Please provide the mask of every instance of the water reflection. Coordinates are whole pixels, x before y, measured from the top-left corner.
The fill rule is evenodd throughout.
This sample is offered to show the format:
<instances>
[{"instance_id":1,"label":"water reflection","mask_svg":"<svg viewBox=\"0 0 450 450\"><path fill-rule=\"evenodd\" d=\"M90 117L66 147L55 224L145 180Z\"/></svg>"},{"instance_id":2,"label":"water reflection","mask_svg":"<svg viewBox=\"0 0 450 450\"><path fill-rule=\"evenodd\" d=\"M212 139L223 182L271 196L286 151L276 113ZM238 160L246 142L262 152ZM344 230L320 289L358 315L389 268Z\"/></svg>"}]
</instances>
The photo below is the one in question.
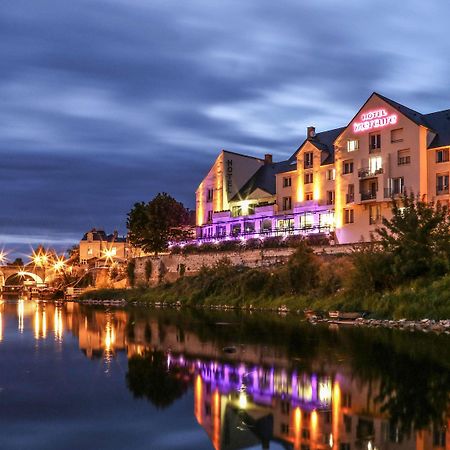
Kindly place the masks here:
<instances>
[{"instance_id":1,"label":"water reflection","mask_svg":"<svg viewBox=\"0 0 450 450\"><path fill-rule=\"evenodd\" d=\"M213 313L192 310L179 312L171 311L113 310L70 304L37 303L20 300L16 303L0 303L0 340L4 346L8 338L4 332L5 318L16 317L18 333L30 333L38 342L53 336L56 344L61 345L68 333L77 337L79 347L88 359L102 359L107 373L111 370L111 363L120 351L127 355L128 363L125 382L134 397L146 399L159 409L168 408L192 389L193 401L190 413L206 432L214 449L269 448L272 442L295 450L348 449L381 450L448 450L450 446L449 426L450 358L449 337L387 330L342 329L338 331L301 324L298 319Z\"/></svg>"}]
</instances>

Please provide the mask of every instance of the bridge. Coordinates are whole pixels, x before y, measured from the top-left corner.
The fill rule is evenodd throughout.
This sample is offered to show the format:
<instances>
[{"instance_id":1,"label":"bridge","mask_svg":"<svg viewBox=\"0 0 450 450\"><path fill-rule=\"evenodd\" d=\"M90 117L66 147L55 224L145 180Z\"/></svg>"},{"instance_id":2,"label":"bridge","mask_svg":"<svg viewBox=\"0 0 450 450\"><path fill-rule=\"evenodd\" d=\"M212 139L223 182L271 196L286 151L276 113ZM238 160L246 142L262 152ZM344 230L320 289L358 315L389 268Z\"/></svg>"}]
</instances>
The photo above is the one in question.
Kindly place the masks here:
<instances>
[{"instance_id":1,"label":"bridge","mask_svg":"<svg viewBox=\"0 0 450 450\"><path fill-rule=\"evenodd\" d=\"M12 265L8 265L0 266L0 288L3 288L4 286L19 285L26 283L35 284L38 286L43 285L49 281L49 274L46 274L45 268L37 267L33 264L29 264L24 266Z\"/></svg>"}]
</instances>

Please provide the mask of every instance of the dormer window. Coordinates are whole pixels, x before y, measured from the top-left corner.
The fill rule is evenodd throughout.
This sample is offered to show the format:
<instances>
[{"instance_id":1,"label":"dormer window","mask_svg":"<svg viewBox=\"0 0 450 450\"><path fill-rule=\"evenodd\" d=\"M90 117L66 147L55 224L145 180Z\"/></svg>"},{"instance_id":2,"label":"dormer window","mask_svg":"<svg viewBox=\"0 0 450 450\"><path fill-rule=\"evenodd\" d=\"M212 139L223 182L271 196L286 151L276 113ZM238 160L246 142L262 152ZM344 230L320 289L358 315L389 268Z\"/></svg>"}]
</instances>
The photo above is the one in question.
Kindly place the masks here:
<instances>
[{"instance_id":1,"label":"dormer window","mask_svg":"<svg viewBox=\"0 0 450 450\"><path fill-rule=\"evenodd\" d=\"M304 167L305 169L312 168L313 166L313 152L308 152L304 154Z\"/></svg>"}]
</instances>

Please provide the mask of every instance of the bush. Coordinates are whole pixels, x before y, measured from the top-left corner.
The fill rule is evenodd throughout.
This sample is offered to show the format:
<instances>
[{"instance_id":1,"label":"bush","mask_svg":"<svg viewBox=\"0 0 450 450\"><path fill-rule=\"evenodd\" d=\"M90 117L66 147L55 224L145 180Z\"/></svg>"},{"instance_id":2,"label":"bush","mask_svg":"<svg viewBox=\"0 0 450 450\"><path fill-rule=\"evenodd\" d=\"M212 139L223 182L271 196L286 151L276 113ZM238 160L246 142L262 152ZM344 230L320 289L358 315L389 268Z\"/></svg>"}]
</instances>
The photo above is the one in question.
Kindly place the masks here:
<instances>
[{"instance_id":1,"label":"bush","mask_svg":"<svg viewBox=\"0 0 450 450\"><path fill-rule=\"evenodd\" d=\"M283 237L279 236L274 236L276 237L268 237L264 239L262 247L265 248L276 248L285 247L287 246L285 241L284 241Z\"/></svg>"},{"instance_id":2,"label":"bush","mask_svg":"<svg viewBox=\"0 0 450 450\"><path fill-rule=\"evenodd\" d=\"M253 239L249 239L245 242L244 247L247 250L260 249L262 246L262 242L260 239L256 238L251 238Z\"/></svg>"},{"instance_id":3,"label":"bush","mask_svg":"<svg viewBox=\"0 0 450 450\"><path fill-rule=\"evenodd\" d=\"M318 276L320 268L320 263L318 257L313 252L311 248L305 243L301 243L289 259L287 266L287 270L292 291L297 294L303 293L307 293L308 290L313 289L317 287L319 278Z\"/></svg>"}]
</instances>

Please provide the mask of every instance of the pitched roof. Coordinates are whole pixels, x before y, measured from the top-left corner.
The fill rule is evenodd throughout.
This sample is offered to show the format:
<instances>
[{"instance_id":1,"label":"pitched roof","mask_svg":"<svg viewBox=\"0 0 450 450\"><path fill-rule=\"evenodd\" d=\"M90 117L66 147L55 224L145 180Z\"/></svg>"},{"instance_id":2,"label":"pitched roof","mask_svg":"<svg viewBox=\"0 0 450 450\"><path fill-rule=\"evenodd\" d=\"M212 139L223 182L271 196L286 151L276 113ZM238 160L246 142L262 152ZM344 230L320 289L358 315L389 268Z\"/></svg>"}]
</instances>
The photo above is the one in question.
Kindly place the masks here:
<instances>
[{"instance_id":1,"label":"pitched roof","mask_svg":"<svg viewBox=\"0 0 450 450\"><path fill-rule=\"evenodd\" d=\"M432 128L426 120L426 116L421 113L416 111L386 97L376 92L371 95L376 95L396 109L405 116L418 125L424 126L428 128Z\"/></svg>"},{"instance_id":2,"label":"pitched roof","mask_svg":"<svg viewBox=\"0 0 450 450\"><path fill-rule=\"evenodd\" d=\"M426 120L437 134L431 143L428 148L435 148L450 145L450 109L445 110L427 114L425 116Z\"/></svg>"},{"instance_id":3,"label":"pitched roof","mask_svg":"<svg viewBox=\"0 0 450 450\"><path fill-rule=\"evenodd\" d=\"M317 133L313 138L309 139L305 139L301 145L291 157L291 159L296 157L298 153L307 142L309 142L317 148L323 152L325 152L321 161L321 165L328 164L334 162L334 142L340 134L344 131L346 127L342 127L334 129L325 131Z\"/></svg>"},{"instance_id":4,"label":"pitched roof","mask_svg":"<svg viewBox=\"0 0 450 450\"><path fill-rule=\"evenodd\" d=\"M92 233L93 237L93 241L115 242L126 242L126 237L122 237L117 235L117 233L107 235L104 230L100 229L98 229L98 230L94 228L88 232L84 234L83 238L80 240L85 241L89 240L88 239L88 233Z\"/></svg>"},{"instance_id":5,"label":"pitched roof","mask_svg":"<svg viewBox=\"0 0 450 450\"><path fill-rule=\"evenodd\" d=\"M260 189L273 195L276 193L276 174L290 171L296 169L296 162L291 158L281 162L265 164L258 169L255 173L242 187L230 201L238 201L246 198L257 189Z\"/></svg>"}]
</instances>

